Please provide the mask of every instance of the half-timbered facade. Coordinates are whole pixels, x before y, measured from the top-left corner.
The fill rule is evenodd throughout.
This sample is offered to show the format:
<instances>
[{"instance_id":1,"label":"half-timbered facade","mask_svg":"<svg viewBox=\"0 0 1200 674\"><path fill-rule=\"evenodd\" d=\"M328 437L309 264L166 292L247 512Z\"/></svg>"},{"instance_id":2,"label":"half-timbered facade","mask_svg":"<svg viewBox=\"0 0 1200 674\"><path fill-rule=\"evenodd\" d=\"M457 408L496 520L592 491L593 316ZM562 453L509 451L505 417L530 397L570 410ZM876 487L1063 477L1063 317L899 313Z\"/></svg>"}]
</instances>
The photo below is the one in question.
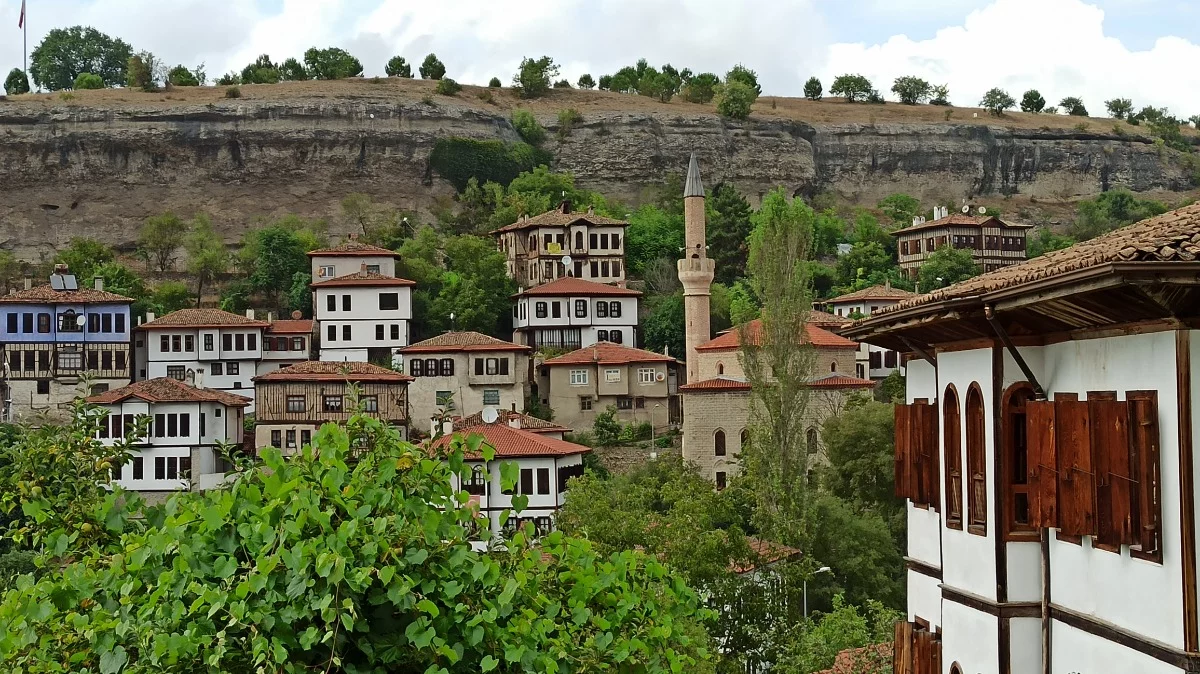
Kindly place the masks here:
<instances>
[{"instance_id":1,"label":"half-timbered facade","mask_svg":"<svg viewBox=\"0 0 1200 674\"><path fill-rule=\"evenodd\" d=\"M343 423L356 413L361 413L402 428L408 427L407 390L411 377L389 369L363 362L308 361L270 372L254 379L258 404L256 413L255 444L257 448L272 446L283 449L286 454L294 453L310 441L314 432L324 423Z\"/></svg>"},{"instance_id":2,"label":"half-timbered facade","mask_svg":"<svg viewBox=\"0 0 1200 674\"><path fill-rule=\"evenodd\" d=\"M585 212L574 212L569 201L563 201L558 208L536 216L522 216L520 220L492 232L500 249L505 254L508 273L523 290L561 278L570 277L623 286L626 280L624 262L624 235L627 222L596 215L591 207Z\"/></svg>"},{"instance_id":3,"label":"half-timbered facade","mask_svg":"<svg viewBox=\"0 0 1200 674\"><path fill-rule=\"evenodd\" d=\"M1064 674L1094 672L1184 673L1200 669L1200 630L1198 626L1195 426L1200 422L1200 282L1200 206L1191 205L1065 249L897 304L847 328L846 335L909 354L906 401L896 411L896 493L908 501L908 620L897 627L897 671Z\"/></svg>"},{"instance_id":4,"label":"half-timbered facade","mask_svg":"<svg viewBox=\"0 0 1200 674\"><path fill-rule=\"evenodd\" d=\"M944 217L925 222L916 222L911 226L892 232L897 239L899 267L912 279L916 279L919 268L936 250L947 246L970 251L976 264L986 272L1026 260L1026 234L1030 226L1005 222L994 216L962 214L949 214Z\"/></svg>"}]
</instances>

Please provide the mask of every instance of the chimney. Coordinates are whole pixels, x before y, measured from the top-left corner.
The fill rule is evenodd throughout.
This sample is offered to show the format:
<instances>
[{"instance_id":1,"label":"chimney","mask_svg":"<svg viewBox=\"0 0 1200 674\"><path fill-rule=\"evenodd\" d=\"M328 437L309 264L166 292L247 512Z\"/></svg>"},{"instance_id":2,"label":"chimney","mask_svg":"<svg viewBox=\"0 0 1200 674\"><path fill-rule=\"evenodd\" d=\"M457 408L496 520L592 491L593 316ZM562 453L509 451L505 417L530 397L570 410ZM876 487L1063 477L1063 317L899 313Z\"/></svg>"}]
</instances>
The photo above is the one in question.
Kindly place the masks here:
<instances>
[{"instance_id":1,"label":"chimney","mask_svg":"<svg viewBox=\"0 0 1200 674\"><path fill-rule=\"evenodd\" d=\"M30 273L26 272L24 276L24 289L29 291L32 287L32 276Z\"/></svg>"},{"instance_id":2,"label":"chimney","mask_svg":"<svg viewBox=\"0 0 1200 674\"><path fill-rule=\"evenodd\" d=\"M521 429L521 421L519 417L515 416L511 416L507 421L507 425L512 428L517 429Z\"/></svg>"},{"instance_id":3,"label":"chimney","mask_svg":"<svg viewBox=\"0 0 1200 674\"><path fill-rule=\"evenodd\" d=\"M594 206L590 205L589 206L587 210L587 214L590 216L595 215L595 211Z\"/></svg>"},{"instance_id":4,"label":"chimney","mask_svg":"<svg viewBox=\"0 0 1200 674\"><path fill-rule=\"evenodd\" d=\"M267 322L272 324L275 320L274 312L273 311L269 311L267 315Z\"/></svg>"},{"instance_id":5,"label":"chimney","mask_svg":"<svg viewBox=\"0 0 1200 674\"><path fill-rule=\"evenodd\" d=\"M156 316L155 313L151 311L147 311L146 314L146 322L148 323L154 321Z\"/></svg>"},{"instance_id":6,"label":"chimney","mask_svg":"<svg viewBox=\"0 0 1200 674\"><path fill-rule=\"evenodd\" d=\"M454 430L453 425L453 421L449 420L442 421L442 431L444 435L451 435Z\"/></svg>"},{"instance_id":7,"label":"chimney","mask_svg":"<svg viewBox=\"0 0 1200 674\"><path fill-rule=\"evenodd\" d=\"M891 289L891 285L890 278L886 278L888 279L885 279L885 288L890 290Z\"/></svg>"},{"instance_id":8,"label":"chimney","mask_svg":"<svg viewBox=\"0 0 1200 674\"><path fill-rule=\"evenodd\" d=\"M205 388L204 383L204 378L205 370L202 368L196 368L194 376L194 386L199 389Z\"/></svg>"},{"instance_id":9,"label":"chimney","mask_svg":"<svg viewBox=\"0 0 1200 674\"><path fill-rule=\"evenodd\" d=\"M360 266L360 272L366 272L367 270L367 264L363 261Z\"/></svg>"},{"instance_id":10,"label":"chimney","mask_svg":"<svg viewBox=\"0 0 1200 674\"><path fill-rule=\"evenodd\" d=\"M431 437L435 437L438 435L439 425L439 420L436 416L431 418Z\"/></svg>"},{"instance_id":11,"label":"chimney","mask_svg":"<svg viewBox=\"0 0 1200 674\"><path fill-rule=\"evenodd\" d=\"M100 291L104 291L104 281L103 277L97 276L94 280L94 286L95 290Z\"/></svg>"},{"instance_id":12,"label":"chimney","mask_svg":"<svg viewBox=\"0 0 1200 674\"><path fill-rule=\"evenodd\" d=\"M559 211L563 214L571 214L571 202L565 199L559 203Z\"/></svg>"},{"instance_id":13,"label":"chimney","mask_svg":"<svg viewBox=\"0 0 1200 674\"><path fill-rule=\"evenodd\" d=\"M246 309L245 314L246 318L253 320L254 320L255 316L255 312L253 308L249 309Z\"/></svg>"}]
</instances>

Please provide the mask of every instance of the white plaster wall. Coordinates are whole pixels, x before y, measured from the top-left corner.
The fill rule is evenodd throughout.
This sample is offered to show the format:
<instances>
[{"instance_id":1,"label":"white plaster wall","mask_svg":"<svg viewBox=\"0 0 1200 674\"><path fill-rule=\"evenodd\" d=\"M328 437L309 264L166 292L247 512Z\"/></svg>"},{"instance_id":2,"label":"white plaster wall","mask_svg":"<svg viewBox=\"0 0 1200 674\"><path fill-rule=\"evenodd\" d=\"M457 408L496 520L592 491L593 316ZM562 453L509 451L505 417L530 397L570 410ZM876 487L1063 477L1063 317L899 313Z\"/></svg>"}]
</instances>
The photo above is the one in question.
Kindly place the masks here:
<instances>
[{"instance_id":1,"label":"white plaster wall","mask_svg":"<svg viewBox=\"0 0 1200 674\"><path fill-rule=\"evenodd\" d=\"M1010 670L1013 674L1022 673L1036 674L1041 672L1042 648L1041 640L1042 635L1040 618L1011 618L1009 622L1009 644Z\"/></svg>"},{"instance_id":2,"label":"white plaster wall","mask_svg":"<svg viewBox=\"0 0 1200 674\"><path fill-rule=\"evenodd\" d=\"M1036 542L1006 542L1008 579L1007 595L1008 601L1041 601L1042 596L1040 543Z\"/></svg>"},{"instance_id":3,"label":"white plaster wall","mask_svg":"<svg viewBox=\"0 0 1200 674\"><path fill-rule=\"evenodd\" d=\"M942 625L942 602L940 584L939 580L912 570L907 570L908 619L911 623L917 616L929 621L932 629Z\"/></svg>"},{"instance_id":4,"label":"white plaster wall","mask_svg":"<svg viewBox=\"0 0 1200 674\"><path fill-rule=\"evenodd\" d=\"M1180 674L1185 670L1167 664L1128 648L1082 631L1055 620L1052 625L1051 671L1056 674ZM1015 668L1015 659L1013 673L1022 671Z\"/></svg>"},{"instance_id":5,"label":"white plaster wall","mask_svg":"<svg viewBox=\"0 0 1200 674\"><path fill-rule=\"evenodd\" d=\"M964 674L999 674L998 633L998 618L947 600L943 605L944 628L942 637L943 653L943 672L949 672L952 664L958 662ZM1029 670L1019 670L1014 667L1011 674L1035 674L1041 669ZM1093 670L1089 672L1078 671L1082 674L1098 674L1115 670Z\"/></svg>"},{"instance_id":6,"label":"white plaster wall","mask_svg":"<svg viewBox=\"0 0 1200 674\"><path fill-rule=\"evenodd\" d=\"M365 255L363 256L312 256L311 261L311 273L314 280L320 281L360 272L363 264L370 265L379 265L379 273L386 276L395 276L395 257L379 255L377 256ZM319 267L331 264L335 268L332 276L319 277Z\"/></svg>"}]
</instances>

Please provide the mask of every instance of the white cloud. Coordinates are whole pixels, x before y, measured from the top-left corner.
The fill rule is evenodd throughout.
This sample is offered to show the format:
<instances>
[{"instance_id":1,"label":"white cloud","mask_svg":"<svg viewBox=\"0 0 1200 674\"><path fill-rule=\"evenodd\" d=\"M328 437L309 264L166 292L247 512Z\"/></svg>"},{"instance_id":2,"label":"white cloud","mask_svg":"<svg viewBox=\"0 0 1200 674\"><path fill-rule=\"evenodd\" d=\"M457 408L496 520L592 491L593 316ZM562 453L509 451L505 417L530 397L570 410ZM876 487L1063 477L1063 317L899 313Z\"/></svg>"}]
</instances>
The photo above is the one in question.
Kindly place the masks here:
<instances>
[{"instance_id":1,"label":"white cloud","mask_svg":"<svg viewBox=\"0 0 1200 674\"><path fill-rule=\"evenodd\" d=\"M1168 106L1177 115L1187 116L1200 112L1200 74L1189 65L1200 61L1200 46L1176 37L1159 37L1147 51L1132 51L1104 31L1104 12L1094 5L1077 0L998 0L968 15L962 25L944 28L927 40L915 41L899 34L878 45L838 44L831 46L821 75L827 86L834 75L849 72L863 73L888 95L892 80L900 75L917 75L935 83L949 84L952 103L975 106L985 91L998 85L1018 99L1025 90L1036 87L1052 106L1065 96L1081 96L1092 115L1105 115L1103 101L1117 97L1130 98L1138 105Z\"/></svg>"}]
</instances>

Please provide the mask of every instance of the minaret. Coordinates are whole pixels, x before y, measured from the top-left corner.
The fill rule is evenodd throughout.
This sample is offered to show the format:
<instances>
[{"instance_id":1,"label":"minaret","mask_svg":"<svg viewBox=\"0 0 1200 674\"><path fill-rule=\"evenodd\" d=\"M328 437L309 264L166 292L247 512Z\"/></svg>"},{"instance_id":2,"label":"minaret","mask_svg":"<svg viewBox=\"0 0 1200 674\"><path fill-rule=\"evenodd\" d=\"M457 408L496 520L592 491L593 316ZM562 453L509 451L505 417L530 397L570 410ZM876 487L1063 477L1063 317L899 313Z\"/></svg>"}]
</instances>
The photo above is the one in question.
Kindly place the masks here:
<instances>
[{"instance_id":1,"label":"minaret","mask_svg":"<svg viewBox=\"0 0 1200 674\"><path fill-rule=\"evenodd\" d=\"M701 181L695 152L691 155L684 193L685 239L684 257L677 264L678 275L684 289L687 380L690 384L699 381L697 352L695 347L710 340L710 289L714 276L715 262L707 257L706 232L705 194Z\"/></svg>"}]
</instances>

